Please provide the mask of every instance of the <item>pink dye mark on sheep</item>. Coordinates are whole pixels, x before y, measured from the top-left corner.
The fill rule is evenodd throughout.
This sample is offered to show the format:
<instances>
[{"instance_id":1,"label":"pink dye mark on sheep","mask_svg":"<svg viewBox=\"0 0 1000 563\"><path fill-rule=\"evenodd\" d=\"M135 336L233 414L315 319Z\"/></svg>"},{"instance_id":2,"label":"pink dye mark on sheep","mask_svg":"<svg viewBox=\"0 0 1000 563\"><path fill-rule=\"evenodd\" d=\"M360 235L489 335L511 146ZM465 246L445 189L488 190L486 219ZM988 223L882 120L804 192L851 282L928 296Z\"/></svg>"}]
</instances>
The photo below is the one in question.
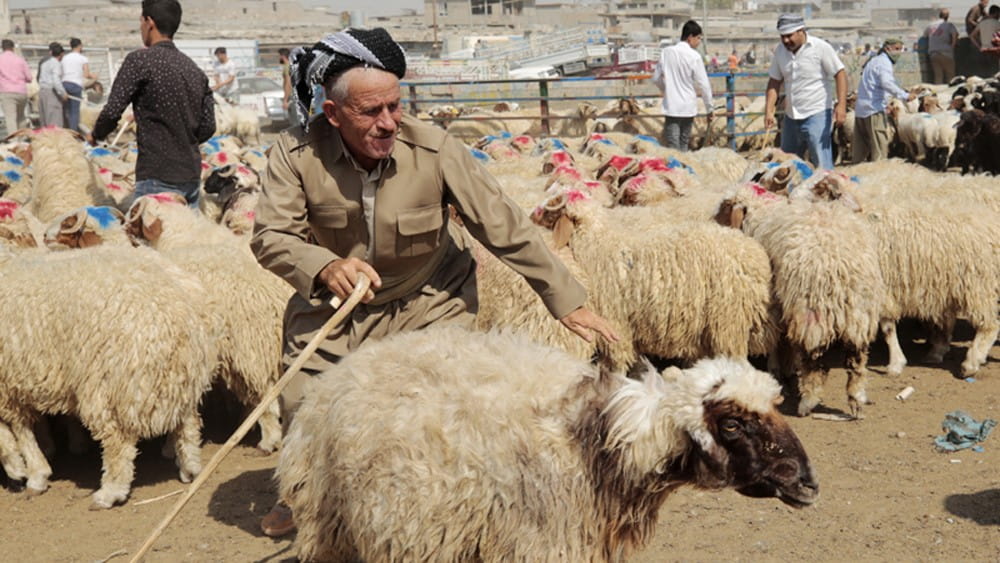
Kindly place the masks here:
<instances>
[{"instance_id":1,"label":"pink dye mark on sheep","mask_svg":"<svg viewBox=\"0 0 1000 563\"><path fill-rule=\"evenodd\" d=\"M14 212L18 209L19 205L17 202L11 201L0 201L0 219L13 219Z\"/></svg>"},{"instance_id":2,"label":"pink dye mark on sheep","mask_svg":"<svg viewBox=\"0 0 1000 563\"><path fill-rule=\"evenodd\" d=\"M237 172L242 175L248 175L250 174L250 170L246 167L242 165L237 168Z\"/></svg>"},{"instance_id":3,"label":"pink dye mark on sheep","mask_svg":"<svg viewBox=\"0 0 1000 563\"><path fill-rule=\"evenodd\" d=\"M581 201L585 201L590 199L589 195L578 189L571 189L566 192L567 203L576 203Z\"/></svg>"},{"instance_id":4,"label":"pink dye mark on sheep","mask_svg":"<svg viewBox=\"0 0 1000 563\"><path fill-rule=\"evenodd\" d=\"M513 138L511 142L516 145L529 145L534 143L534 139L531 137L526 135L522 135Z\"/></svg>"},{"instance_id":5,"label":"pink dye mark on sheep","mask_svg":"<svg viewBox=\"0 0 1000 563\"><path fill-rule=\"evenodd\" d=\"M588 140L593 141L603 140L607 137L599 133L594 133L589 136Z\"/></svg>"},{"instance_id":6,"label":"pink dye mark on sheep","mask_svg":"<svg viewBox=\"0 0 1000 563\"><path fill-rule=\"evenodd\" d=\"M249 211L245 213L245 217L251 220L255 220L255 211Z\"/></svg>"},{"instance_id":7,"label":"pink dye mark on sheep","mask_svg":"<svg viewBox=\"0 0 1000 563\"><path fill-rule=\"evenodd\" d=\"M220 163L224 163L228 162L228 155L224 152L221 152L217 153L217 159Z\"/></svg>"},{"instance_id":8,"label":"pink dye mark on sheep","mask_svg":"<svg viewBox=\"0 0 1000 563\"><path fill-rule=\"evenodd\" d=\"M568 164L563 164L556 168L557 169L553 172L553 176L568 177L575 180L581 180L582 178L581 172L572 166Z\"/></svg>"},{"instance_id":9,"label":"pink dye mark on sheep","mask_svg":"<svg viewBox=\"0 0 1000 563\"><path fill-rule=\"evenodd\" d=\"M568 152L564 151L556 151L550 154L550 161L556 164L564 164L572 162L572 159Z\"/></svg>"},{"instance_id":10,"label":"pink dye mark on sheep","mask_svg":"<svg viewBox=\"0 0 1000 563\"><path fill-rule=\"evenodd\" d=\"M211 168L211 165L208 163L204 161L202 161L201 164L201 168L202 170L206 170Z\"/></svg>"},{"instance_id":11,"label":"pink dye mark on sheep","mask_svg":"<svg viewBox=\"0 0 1000 563\"><path fill-rule=\"evenodd\" d=\"M177 200L175 195L169 192L162 192L160 193L153 194L146 196L152 199L161 203L167 203L172 204L179 203Z\"/></svg>"},{"instance_id":12,"label":"pink dye mark on sheep","mask_svg":"<svg viewBox=\"0 0 1000 563\"><path fill-rule=\"evenodd\" d=\"M114 183L110 183L106 185L108 189L114 191L121 191L123 188L119 185Z\"/></svg>"}]
</instances>

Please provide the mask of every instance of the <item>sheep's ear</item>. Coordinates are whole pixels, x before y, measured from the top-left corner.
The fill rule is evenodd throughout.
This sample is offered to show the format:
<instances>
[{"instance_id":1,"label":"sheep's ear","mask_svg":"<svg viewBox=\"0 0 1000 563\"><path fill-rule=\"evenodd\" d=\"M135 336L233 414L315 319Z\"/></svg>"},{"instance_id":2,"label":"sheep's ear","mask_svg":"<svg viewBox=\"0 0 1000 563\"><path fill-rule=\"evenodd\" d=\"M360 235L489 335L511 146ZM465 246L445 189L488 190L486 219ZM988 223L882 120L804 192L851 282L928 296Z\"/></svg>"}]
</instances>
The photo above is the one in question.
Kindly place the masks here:
<instances>
[{"instance_id":1,"label":"sheep's ear","mask_svg":"<svg viewBox=\"0 0 1000 563\"><path fill-rule=\"evenodd\" d=\"M81 214L78 212L67 216L60 222L59 231L62 233L72 233L77 231L78 227L81 223ZM82 212L86 214L86 211Z\"/></svg>"},{"instance_id":2,"label":"sheep's ear","mask_svg":"<svg viewBox=\"0 0 1000 563\"><path fill-rule=\"evenodd\" d=\"M745 207L741 204L735 203L733 199L728 199L720 202L720 207L715 217L716 222L721 225L733 228L738 230L742 229L742 225L745 217Z\"/></svg>"},{"instance_id":3,"label":"sheep's ear","mask_svg":"<svg viewBox=\"0 0 1000 563\"><path fill-rule=\"evenodd\" d=\"M125 224L125 217L124 213L120 210L116 208L109 208L111 214L118 220L119 224Z\"/></svg>"},{"instance_id":4,"label":"sheep's ear","mask_svg":"<svg viewBox=\"0 0 1000 563\"><path fill-rule=\"evenodd\" d=\"M574 230L574 225L572 220L563 213L557 220L553 228L553 236L555 248L557 250L567 246Z\"/></svg>"}]
</instances>

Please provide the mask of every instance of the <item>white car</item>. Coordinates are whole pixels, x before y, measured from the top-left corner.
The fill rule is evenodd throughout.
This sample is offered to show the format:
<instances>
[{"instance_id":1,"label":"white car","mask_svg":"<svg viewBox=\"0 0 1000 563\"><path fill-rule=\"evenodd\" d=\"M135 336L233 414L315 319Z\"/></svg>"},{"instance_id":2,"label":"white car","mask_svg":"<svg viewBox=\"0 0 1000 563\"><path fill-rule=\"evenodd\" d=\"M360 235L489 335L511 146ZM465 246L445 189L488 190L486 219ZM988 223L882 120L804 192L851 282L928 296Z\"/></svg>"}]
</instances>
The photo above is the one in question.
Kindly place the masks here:
<instances>
[{"instance_id":1,"label":"white car","mask_svg":"<svg viewBox=\"0 0 1000 563\"><path fill-rule=\"evenodd\" d=\"M281 85L269 78L257 76L241 76L238 80L238 87L233 95L236 99L240 107L252 109L257 113L262 126L287 123L287 119L283 106L284 91Z\"/></svg>"}]
</instances>

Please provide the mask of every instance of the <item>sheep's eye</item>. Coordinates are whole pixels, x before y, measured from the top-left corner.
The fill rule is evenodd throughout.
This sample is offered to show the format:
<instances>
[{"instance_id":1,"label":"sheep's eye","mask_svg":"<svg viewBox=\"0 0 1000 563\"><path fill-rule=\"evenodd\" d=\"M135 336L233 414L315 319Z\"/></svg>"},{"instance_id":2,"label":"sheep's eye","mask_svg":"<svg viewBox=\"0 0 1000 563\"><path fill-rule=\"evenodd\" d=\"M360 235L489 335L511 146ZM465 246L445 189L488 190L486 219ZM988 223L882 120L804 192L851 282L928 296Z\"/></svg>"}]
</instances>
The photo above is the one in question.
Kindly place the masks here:
<instances>
[{"instance_id":1,"label":"sheep's eye","mask_svg":"<svg viewBox=\"0 0 1000 563\"><path fill-rule=\"evenodd\" d=\"M720 425L720 429L723 434L727 436L732 436L736 434L741 430L741 426L737 420L731 419L725 419Z\"/></svg>"}]
</instances>

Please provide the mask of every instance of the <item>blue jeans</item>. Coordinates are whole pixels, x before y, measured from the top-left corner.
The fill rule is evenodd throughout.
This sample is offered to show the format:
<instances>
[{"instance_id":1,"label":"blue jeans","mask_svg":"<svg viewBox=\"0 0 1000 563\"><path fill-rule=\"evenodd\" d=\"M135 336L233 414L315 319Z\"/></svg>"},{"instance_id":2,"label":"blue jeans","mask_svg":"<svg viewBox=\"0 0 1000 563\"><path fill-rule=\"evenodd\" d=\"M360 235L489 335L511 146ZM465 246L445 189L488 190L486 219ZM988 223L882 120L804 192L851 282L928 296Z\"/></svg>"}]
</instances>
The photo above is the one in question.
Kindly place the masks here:
<instances>
[{"instance_id":1,"label":"blue jeans","mask_svg":"<svg viewBox=\"0 0 1000 563\"><path fill-rule=\"evenodd\" d=\"M64 105L64 122L67 129L79 131L79 126L80 108L81 102L75 98L82 98L83 90L83 86L70 82L63 82L63 86L70 98Z\"/></svg>"},{"instance_id":2,"label":"blue jeans","mask_svg":"<svg viewBox=\"0 0 1000 563\"><path fill-rule=\"evenodd\" d=\"M200 182L196 181L174 184L169 183L154 179L144 179L136 182L133 200L143 196L164 192L173 192L184 196L188 203L188 206L196 210L199 210L199 192Z\"/></svg>"},{"instance_id":3,"label":"blue jeans","mask_svg":"<svg viewBox=\"0 0 1000 563\"><path fill-rule=\"evenodd\" d=\"M676 117L666 116L663 131L663 140L664 146L682 151L688 151L689 145L690 133L693 123L693 117Z\"/></svg>"},{"instance_id":4,"label":"blue jeans","mask_svg":"<svg viewBox=\"0 0 1000 563\"><path fill-rule=\"evenodd\" d=\"M785 115L781 132L781 149L786 152L795 154L803 158L808 148L811 163L819 169L832 169L834 165L832 151L832 110L828 109L803 119L793 119Z\"/></svg>"}]
</instances>

